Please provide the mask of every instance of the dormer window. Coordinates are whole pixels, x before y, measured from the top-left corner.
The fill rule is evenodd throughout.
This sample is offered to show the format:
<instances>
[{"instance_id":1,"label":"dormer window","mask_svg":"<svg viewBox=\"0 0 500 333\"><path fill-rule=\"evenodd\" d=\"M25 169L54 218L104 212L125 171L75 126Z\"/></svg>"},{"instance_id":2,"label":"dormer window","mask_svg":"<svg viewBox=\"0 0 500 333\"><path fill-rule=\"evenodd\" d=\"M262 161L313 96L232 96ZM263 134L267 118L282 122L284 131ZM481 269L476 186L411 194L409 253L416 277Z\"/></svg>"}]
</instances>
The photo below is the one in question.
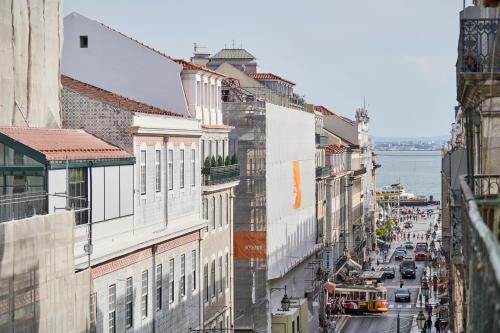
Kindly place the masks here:
<instances>
[{"instance_id":1,"label":"dormer window","mask_svg":"<svg viewBox=\"0 0 500 333\"><path fill-rule=\"evenodd\" d=\"M88 48L88 36L80 36L80 48Z\"/></svg>"}]
</instances>

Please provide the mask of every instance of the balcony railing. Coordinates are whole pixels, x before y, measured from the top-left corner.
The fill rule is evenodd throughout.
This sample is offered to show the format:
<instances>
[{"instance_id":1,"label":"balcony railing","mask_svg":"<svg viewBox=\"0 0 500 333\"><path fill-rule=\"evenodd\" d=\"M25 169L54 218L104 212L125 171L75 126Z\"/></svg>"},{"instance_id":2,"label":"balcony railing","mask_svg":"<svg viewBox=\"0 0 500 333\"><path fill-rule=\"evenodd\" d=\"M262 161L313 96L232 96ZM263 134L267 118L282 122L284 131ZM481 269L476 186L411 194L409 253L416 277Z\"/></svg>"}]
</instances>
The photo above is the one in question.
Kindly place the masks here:
<instances>
[{"instance_id":1,"label":"balcony railing","mask_svg":"<svg viewBox=\"0 0 500 333\"><path fill-rule=\"evenodd\" d=\"M467 332L500 332L500 319L498 315L500 308L498 301L500 297L500 246L497 239L492 231L497 227L500 220L500 203L498 199L499 191L500 175L479 175L469 179L462 175L460 181L462 196L463 240L462 244L464 257L465 273L465 281L467 300ZM489 220L490 216L497 216L491 221L495 224L489 226L484 222Z\"/></svg>"},{"instance_id":2,"label":"balcony railing","mask_svg":"<svg viewBox=\"0 0 500 333\"><path fill-rule=\"evenodd\" d=\"M458 71L466 73L483 72L489 72L493 69L497 72L500 68L499 62L500 58L495 52L495 41L500 21L499 19L461 19L459 48Z\"/></svg>"},{"instance_id":3,"label":"balcony railing","mask_svg":"<svg viewBox=\"0 0 500 333\"><path fill-rule=\"evenodd\" d=\"M0 195L0 222L2 222L30 217L35 215L46 214L47 212L47 193L43 191L38 192L27 192L15 194Z\"/></svg>"},{"instance_id":4,"label":"balcony railing","mask_svg":"<svg viewBox=\"0 0 500 333\"><path fill-rule=\"evenodd\" d=\"M460 34L458 51L457 70L457 77L458 95L460 99L464 86L463 77L459 74L476 73L483 73L500 72L500 57L496 50L500 48L495 42L500 21L499 19L461 19Z\"/></svg>"},{"instance_id":5,"label":"balcony railing","mask_svg":"<svg viewBox=\"0 0 500 333\"><path fill-rule=\"evenodd\" d=\"M233 165L222 166L210 167L206 167L202 169L203 183L201 183L205 186L209 186L218 185L238 181L240 177L240 167L238 163Z\"/></svg>"},{"instance_id":6,"label":"balcony railing","mask_svg":"<svg viewBox=\"0 0 500 333\"><path fill-rule=\"evenodd\" d=\"M317 134L316 133L315 139L315 143L321 147L325 147L329 145L328 137L323 135Z\"/></svg>"},{"instance_id":7,"label":"balcony railing","mask_svg":"<svg viewBox=\"0 0 500 333\"><path fill-rule=\"evenodd\" d=\"M331 168L328 166L322 166L324 167L319 166L321 167L316 167L316 178L325 178L330 176L330 172Z\"/></svg>"}]
</instances>

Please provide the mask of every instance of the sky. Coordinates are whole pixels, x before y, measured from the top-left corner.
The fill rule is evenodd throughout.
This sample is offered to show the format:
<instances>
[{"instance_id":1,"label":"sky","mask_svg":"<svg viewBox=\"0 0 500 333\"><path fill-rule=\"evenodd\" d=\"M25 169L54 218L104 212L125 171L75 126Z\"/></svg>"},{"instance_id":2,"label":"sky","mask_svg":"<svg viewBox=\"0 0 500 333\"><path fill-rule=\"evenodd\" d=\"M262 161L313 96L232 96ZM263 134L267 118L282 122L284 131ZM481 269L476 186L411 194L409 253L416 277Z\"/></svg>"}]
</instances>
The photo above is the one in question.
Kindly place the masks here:
<instances>
[{"instance_id":1,"label":"sky","mask_svg":"<svg viewBox=\"0 0 500 333\"><path fill-rule=\"evenodd\" d=\"M230 0L84 0L64 0L64 15L75 12L99 21L117 30L173 57L189 59L193 52L193 43L203 46L212 54L225 47L243 47L256 57L261 72L272 72L296 83L295 91L305 96L307 102L328 107L332 111L353 118L356 108L362 107L364 97L370 118L370 133L377 136L398 137L418 137L448 135L453 120L456 97L455 68L459 30L459 14L464 0L254 0L250 1Z\"/></svg>"}]
</instances>

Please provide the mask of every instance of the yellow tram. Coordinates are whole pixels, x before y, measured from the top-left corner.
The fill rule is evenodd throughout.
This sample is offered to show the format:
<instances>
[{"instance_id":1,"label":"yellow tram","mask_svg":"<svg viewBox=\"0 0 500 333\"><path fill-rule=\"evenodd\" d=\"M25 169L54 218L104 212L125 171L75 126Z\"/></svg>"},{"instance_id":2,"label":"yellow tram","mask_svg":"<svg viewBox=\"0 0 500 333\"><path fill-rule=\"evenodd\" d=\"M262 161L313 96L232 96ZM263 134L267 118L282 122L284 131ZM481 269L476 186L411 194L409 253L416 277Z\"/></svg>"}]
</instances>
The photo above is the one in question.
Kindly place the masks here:
<instances>
[{"instance_id":1,"label":"yellow tram","mask_svg":"<svg viewBox=\"0 0 500 333\"><path fill-rule=\"evenodd\" d=\"M387 312L387 290L384 286L356 285L339 284L335 286L334 297L335 299L339 298L344 300L344 308L346 313L380 313Z\"/></svg>"}]
</instances>

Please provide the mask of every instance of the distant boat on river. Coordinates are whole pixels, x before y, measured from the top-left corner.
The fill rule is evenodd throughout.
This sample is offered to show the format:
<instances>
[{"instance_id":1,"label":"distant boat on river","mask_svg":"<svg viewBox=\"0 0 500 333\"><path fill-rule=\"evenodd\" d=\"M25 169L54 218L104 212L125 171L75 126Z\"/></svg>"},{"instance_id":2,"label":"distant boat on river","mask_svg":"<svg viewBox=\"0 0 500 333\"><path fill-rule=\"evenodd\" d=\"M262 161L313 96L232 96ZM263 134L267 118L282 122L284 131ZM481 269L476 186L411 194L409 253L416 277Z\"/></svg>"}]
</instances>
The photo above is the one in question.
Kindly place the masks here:
<instances>
[{"instance_id":1,"label":"distant boat on river","mask_svg":"<svg viewBox=\"0 0 500 333\"><path fill-rule=\"evenodd\" d=\"M381 190L376 192L376 199L378 203L385 205L389 204L392 206L421 206L438 205L441 203L439 201L435 201L432 195L428 197L424 196L414 195L413 193L409 193L405 191L405 185L398 183L400 184L395 184L384 186Z\"/></svg>"}]
</instances>

